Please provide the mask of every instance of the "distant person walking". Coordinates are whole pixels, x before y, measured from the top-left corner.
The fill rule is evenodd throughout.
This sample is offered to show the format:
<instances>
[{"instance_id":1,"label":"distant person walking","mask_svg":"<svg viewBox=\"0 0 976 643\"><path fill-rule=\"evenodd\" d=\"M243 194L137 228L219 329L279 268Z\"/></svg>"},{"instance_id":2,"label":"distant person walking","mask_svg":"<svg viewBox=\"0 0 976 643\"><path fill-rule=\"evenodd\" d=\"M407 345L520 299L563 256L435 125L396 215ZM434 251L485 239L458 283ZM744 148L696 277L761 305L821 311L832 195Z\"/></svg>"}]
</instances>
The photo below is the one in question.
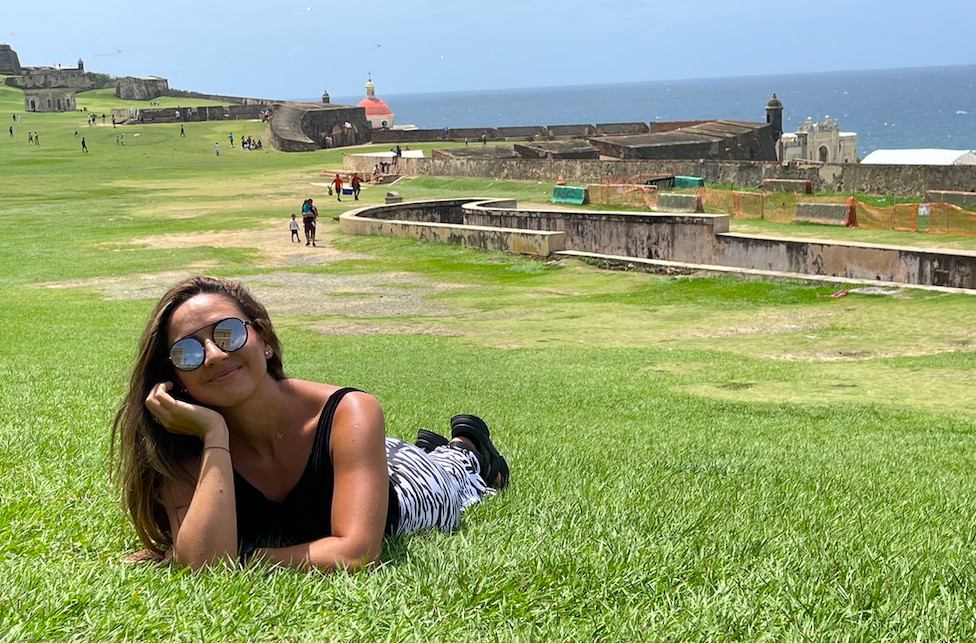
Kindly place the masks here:
<instances>
[{"instance_id":1,"label":"distant person walking","mask_svg":"<svg viewBox=\"0 0 976 643\"><path fill-rule=\"evenodd\" d=\"M219 142L216 142L215 145L215 150L216 156L220 157L219 156Z\"/></svg>"},{"instance_id":2,"label":"distant person walking","mask_svg":"<svg viewBox=\"0 0 976 643\"><path fill-rule=\"evenodd\" d=\"M74 137L77 138L79 134L78 135L78 130L76 126L74 129Z\"/></svg>"},{"instance_id":3,"label":"distant person walking","mask_svg":"<svg viewBox=\"0 0 976 643\"><path fill-rule=\"evenodd\" d=\"M85 138L83 137L82 136L81 142L81 146L82 150L84 153L88 153L89 151L87 147Z\"/></svg>"},{"instance_id":4,"label":"distant person walking","mask_svg":"<svg viewBox=\"0 0 976 643\"><path fill-rule=\"evenodd\" d=\"M13 127L11 125L9 129L10 135L10 137L14 137Z\"/></svg>"},{"instance_id":5,"label":"distant person walking","mask_svg":"<svg viewBox=\"0 0 976 643\"><path fill-rule=\"evenodd\" d=\"M312 199L306 199L303 203L302 209L304 230L306 239L306 246L311 245L314 234L314 217L312 213Z\"/></svg>"},{"instance_id":6,"label":"distant person walking","mask_svg":"<svg viewBox=\"0 0 976 643\"><path fill-rule=\"evenodd\" d=\"M39 146L39 136L38 132L35 131L34 134L34 144L38 146Z\"/></svg>"},{"instance_id":7,"label":"distant person walking","mask_svg":"<svg viewBox=\"0 0 976 643\"><path fill-rule=\"evenodd\" d=\"M291 241L300 243L300 239L299 228L295 214L293 213L289 222L289 228L291 232Z\"/></svg>"},{"instance_id":8,"label":"distant person walking","mask_svg":"<svg viewBox=\"0 0 976 643\"><path fill-rule=\"evenodd\" d=\"M334 186L336 191L337 201L341 201L341 198L343 182L339 174L336 174L335 178L333 179L332 184Z\"/></svg>"},{"instance_id":9,"label":"distant person walking","mask_svg":"<svg viewBox=\"0 0 976 643\"><path fill-rule=\"evenodd\" d=\"M354 196L354 200L358 200L361 189L361 180L358 173L354 173L351 179L351 184Z\"/></svg>"},{"instance_id":10,"label":"distant person walking","mask_svg":"<svg viewBox=\"0 0 976 643\"><path fill-rule=\"evenodd\" d=\"M229 137L230 147L233 148L234 146L234 140L233 133L231 132L229 132Z\"/></svg>"},{"instance_id":11,"label":"distant person walking","mask_svg":"<svg viewBox=\"0 0 976 643\"><path fill-rule=\"evenodd\" d=\"M35 143L34 142L33 132L29 131L28 143L31 144Z\"/></svg>"},{"instance_id":12,"label":"distant person walking","mask_svg":"<svg viewBox=\"0 0 976 643\"><path fill-rule=\"evenodd\" d=\"M181 124L180 129L180 137L185 137L185 133L183 124Z\"/></svg>"}]
</instances>

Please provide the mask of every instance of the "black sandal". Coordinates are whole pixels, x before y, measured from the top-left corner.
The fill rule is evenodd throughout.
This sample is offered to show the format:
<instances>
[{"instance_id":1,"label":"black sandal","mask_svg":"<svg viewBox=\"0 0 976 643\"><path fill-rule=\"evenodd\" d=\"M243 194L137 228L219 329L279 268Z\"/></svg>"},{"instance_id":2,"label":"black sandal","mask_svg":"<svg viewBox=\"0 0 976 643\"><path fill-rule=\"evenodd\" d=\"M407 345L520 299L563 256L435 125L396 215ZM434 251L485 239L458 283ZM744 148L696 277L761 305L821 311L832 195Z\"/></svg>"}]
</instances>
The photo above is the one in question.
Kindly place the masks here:
<instances>
[{"instance_id":1,"label":"black sandal","mask_svg":"<svg viewBox=\"0 0 976 643\"><path fill-rule=\"evenodd\" d=\"M421 428L418 432L415 444L426 452L430 453L440 446L445 446L449 444L449 440L443 436L427 429Z\"/></svg>"},{"instance_id":2,"label":"black sandal","mask_svg":"<svg viewBox=\"0 0 976 643\"><path fill-rule=\"evenodd\" d=\"M451 418L452 438L465 438L472 441L481 466L481 476L488 485L494 487L496 478L498 479L498 490L506 487L509 480L509 467L505 459L499 452L490 439L490 431L482 419L474 415L460 414Z\"/></svg>"}]
</instances>

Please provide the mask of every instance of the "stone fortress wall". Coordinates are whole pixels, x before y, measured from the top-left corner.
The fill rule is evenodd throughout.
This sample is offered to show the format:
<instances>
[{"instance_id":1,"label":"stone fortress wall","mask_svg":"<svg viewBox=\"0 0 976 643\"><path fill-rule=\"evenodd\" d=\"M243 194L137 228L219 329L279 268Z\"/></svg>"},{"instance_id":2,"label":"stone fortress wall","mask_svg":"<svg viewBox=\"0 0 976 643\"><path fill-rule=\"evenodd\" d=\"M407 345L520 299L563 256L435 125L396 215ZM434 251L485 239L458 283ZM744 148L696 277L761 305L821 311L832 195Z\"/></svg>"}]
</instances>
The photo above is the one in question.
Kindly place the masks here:
<instances>
[{"instance_id":1,"label":"stone fortress wall","mask_svg":"<svg viewBox=\"0 0 976 643\"><path fill-rule=\"evenodd\" d=\"M260 120L268 110L274 111L276 104L269 102L268 103L247 105L237 104L193 107L195 106L157 108L148 108L136 109L134 114L127 108L113 108L110 113L120 123L142 123L140 124L224 120Z\"/></svg>"},{"instance_id":2,"label":"stone fortress wall","mask_svg":"<svg viewBox=\"0 0 976 643\"><path fill-rule=\"evenodd\" d=\"M778 134L773 124L747 121L711 120L712 121L637 122L484 128L410 129L373 129L372 142L380 144L405 144L435 141L459 141L480 142L483 138L492 141L512 140L521 142L514 147L517 154L529 158L598 158L604 156L622 159L694 159L701 158L776 161ZM567 140L578 144L566 145Z\"/></svg>"},{"instance_id":3,"label":"stone fortress wall","mask_svg":"<svg viewBox=\"0 0 976 643\"><path fill-rule=\"evenodd\" d=\"M128 76L117 79L115 89L116 96L125 100L137 100L142 101L155 99L168 94L169 88L167 79L153 76L141 77L134 77Z\"/></svg>"},{"instance_id":4,"label":"stone fortress wall","mask_svg":"<svg viewBox=\"0 0 976 643\"><path fill-rule=\"evenodd\" d=\"M286 103L274 111L270 126L272 146L281 151L310 151L330 147L339 147L364 144L370 141L370 126L363 108L354 106L329 103Z\"/></svg>"},{"instance_id":5,"label":"stone fortress wall","mask_svg":"<svg viewBox=\"0 0 976 643\"><path fill-rule=\"evenodd\" d=\"M22 70L17 53L7 44L0 43L0 74L5 75L20 75Z\"/></svg>"},{"instance_id":6,"label":"stone fortress wall","mask_svg":"<svg viewBox=\"0 0 976 643\"><path fill-rule=\"evenodd\" d=\"M922 195L928 190L976 191L976 166L921 166L795 163L782 164L777 162L710 160L629 160L486 158L404 158L399 158L397 172L402 175L420 175L531 180L553 183L561 179L570 184L582 185L599 183L607 177L671 174L702 177L705 181L745 187L760 187L764 179L810 180L814 192L886 194L900 196ZM343 169L348 172L370 173L376 159L347 153L343 160Z\"/></svg>"},{"instance_id":7,"label":"stone fortress wall","mask_svg":"<svg viewBox=\"0 0 976 643\"><path fill-rule=\"evenodd\" d=\"M75 94L73 90L62 88L54 88L50 89L38 89L24 90L24 107L26 111L35 112L57 112L72 111L77 108Z\"/></svg>"},{"instance_id":8,"label":"stone fortress wall","mask_svg":"<svg viewBox=\"0 0 976 643\"><path fill-rule=\"evenodd\" d=\"M410 202L365 207L347 211L340 216L340 229L347 234L377 234L456 243L486 250L499 250L540 256L557 255L582 256L613 264L640 264L657 268L704 270L859 283L893 283L976 290L976 252L955 250L944 251L884 245L767 237L729 233L729 215L690 214L580 210L518 205L514 200L469 198Z\"/></svg>"},{"instance_id":9,"label":"stone fortress wall","mask_svg":"<svg viewBox=\"0 0 976 643\"><path fill-rule=\"evenodd\" d=\"M96 86L94 75L84 70L83 62L79 60L79 67L75 68L57 67L23 67L20 75L8 77L4 82L8 85L23 90L48 89L68 89L76 92L90 90Z\"/></svg>"},{"instance_id":10,"label":"stone fortress wall","mask_svg":"<svg viewBox=\"0 0 976 643\"><path fill-rule=\"evenodd\" d=\"M584 138L596 136L618 136L668 132L679 128L698 125L709 121L695 120L693 121L665 121L588 124L535 125L492 127L477 127L437 129L431 128L401 129L373 129L372 138L373 143L386 144L449 141L463 141L466 137L472 142L477 142L484 133L489 141L525 141L556 140L564 138Z\"/></svg>"}]
</instances>

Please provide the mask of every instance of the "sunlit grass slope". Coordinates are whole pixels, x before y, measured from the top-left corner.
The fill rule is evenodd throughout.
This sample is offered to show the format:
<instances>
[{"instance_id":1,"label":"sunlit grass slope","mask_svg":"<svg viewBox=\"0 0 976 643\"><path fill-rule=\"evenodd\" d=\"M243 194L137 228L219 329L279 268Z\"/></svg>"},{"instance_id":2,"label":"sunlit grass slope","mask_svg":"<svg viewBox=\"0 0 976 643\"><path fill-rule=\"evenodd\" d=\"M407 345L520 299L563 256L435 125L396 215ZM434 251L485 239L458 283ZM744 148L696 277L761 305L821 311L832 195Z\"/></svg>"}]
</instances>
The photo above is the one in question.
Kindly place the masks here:
<instances>
[{"instance_id":1,"label":"sunlit grass slope","mask_svg":"<svg viewBox=\"0 0 976 643\"><path fill-rule=\"evenodd\" d=\"M344 237L330 217L356 205L382 202L385 189L366 186L361 203L327 197L328 170L340 167L342 150L302 154L224 149L228 134L268 139L259 122L189 123L182 139L177 125L87 127L85 113L9 115L22 109L18 91L0 88L0 122L15 126L15 137L0 129L0 570L0 641L635 640L970 640L976 637L976 488L975 301L971 296L921 292L823 297L842 286L606 271L573 261L547 261L376 237ZM471 510L457 533L419 535L390 543L379 568L368 573L324 575L256 568L195 574L171 567L122 565L119 560L138 545L108 482L108 433L148 311L158 283L192 271L243 277L278 301L293 287L304 297L297 308L275 309L289 374L364 388L383 403L389 433L411 439L419 426L445 430L452 413L471 412L485 417L513 470L511 488ZM531 182L420 178L396 184L407 199L466 194L544 201L552 187ZM342 252L325 261L287 246L287 218L310 195L320 207L321 235ZM106 92L89 92L78 100L100 114L118 103ZM417 295L423 311L386 309L380 300ZM368 302L373 313L342 314L349 301ZM27 130L40 133L41 146L27 145Z\"/></svg>"}]
</instances>

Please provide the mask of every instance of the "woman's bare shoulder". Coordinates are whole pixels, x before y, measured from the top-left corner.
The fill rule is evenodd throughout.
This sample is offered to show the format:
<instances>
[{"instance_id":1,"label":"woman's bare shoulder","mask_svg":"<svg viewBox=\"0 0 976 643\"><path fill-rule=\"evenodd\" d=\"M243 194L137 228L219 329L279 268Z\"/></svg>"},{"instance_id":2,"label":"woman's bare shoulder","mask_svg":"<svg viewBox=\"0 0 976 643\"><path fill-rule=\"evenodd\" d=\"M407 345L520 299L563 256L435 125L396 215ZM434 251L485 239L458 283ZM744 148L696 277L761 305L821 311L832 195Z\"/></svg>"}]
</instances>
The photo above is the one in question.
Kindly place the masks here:
<instances>
[{"instance_id":1,"label":"woman's bare shoulder","mask_svg":"<svg viewBox=\"0 0 976 643\"><path fill-rule=\"evenodd\" d=\"M287 378L281 382L290 388L296 394L305 397L322 398L327 399L333 393L343 387L321 382L294 378Z\"/></svg>"},{"instance_id":2,"label":"woman's bare shoulder","mask_svg":"<svg viewBox=\"0 0 976 643\"><path fill-rule=\"evenodd\" d=\"M321 407L335 392L345 387L331 384L291 378L285 381L299 400ZM375 402L375 398L367 393L356 391L348 394L342 399L351 401L355 400L354 404Z\"/></svg>"}]
</instances>

